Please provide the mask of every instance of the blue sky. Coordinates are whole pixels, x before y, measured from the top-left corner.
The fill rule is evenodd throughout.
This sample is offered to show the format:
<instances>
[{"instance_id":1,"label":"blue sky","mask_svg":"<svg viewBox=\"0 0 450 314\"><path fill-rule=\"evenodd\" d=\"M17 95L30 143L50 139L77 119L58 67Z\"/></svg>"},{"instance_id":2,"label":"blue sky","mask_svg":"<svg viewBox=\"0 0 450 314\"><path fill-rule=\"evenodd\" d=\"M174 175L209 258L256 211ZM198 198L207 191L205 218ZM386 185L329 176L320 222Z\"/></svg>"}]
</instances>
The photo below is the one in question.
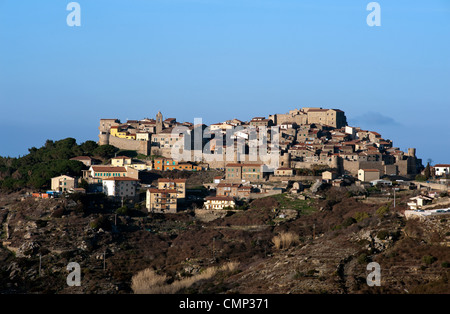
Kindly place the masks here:
<instances>
[{"instance_id":1,"label":"blue sky","mask_svg":"<svg viewBox=\"0 0 450 314\"><path fill-rule=\"evenodd\" d=\"M98 140L99 118L137 119L155 116L160 109L164 116L192 122L197 116L208 124L235 118L247 120L253 117L286 112L294 108L317 106L344 110L351 125L377 131L403 150L416 146L418 156L425 161L432 159L433 163L450 163L450 139L448 126L450 113L450 0L400 0L378 1L381 8L381 26L369 27L366 22L368 0L108 0L77 1L81 7L81 27L69 27L66 23L68 1L0 0L0 121L5 131L0 138L0 156L16 156L25 154L31 146L41 147L47 139L76 138L79 143L88 140Z\"/></svg>"}]
</instances>

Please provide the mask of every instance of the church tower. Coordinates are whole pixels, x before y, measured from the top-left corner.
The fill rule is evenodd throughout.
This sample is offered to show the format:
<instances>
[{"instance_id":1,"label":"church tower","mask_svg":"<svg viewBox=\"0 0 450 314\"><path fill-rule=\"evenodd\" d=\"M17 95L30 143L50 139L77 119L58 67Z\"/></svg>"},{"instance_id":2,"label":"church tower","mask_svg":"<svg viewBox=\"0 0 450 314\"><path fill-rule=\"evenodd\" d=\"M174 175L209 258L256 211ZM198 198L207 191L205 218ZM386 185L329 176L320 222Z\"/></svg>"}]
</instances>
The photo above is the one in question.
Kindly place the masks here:
<instances>
[{"instance_id":1,"label":"church tower","mask_svg":"<svg viewBox=\"0 0 450 314\"><path fill-rule=\"evenodd\" d=\"M160 111L159 111L156 116L156 133L160 133L162 131L163 127L163 117Z\"/></svg>"}]
</instances>

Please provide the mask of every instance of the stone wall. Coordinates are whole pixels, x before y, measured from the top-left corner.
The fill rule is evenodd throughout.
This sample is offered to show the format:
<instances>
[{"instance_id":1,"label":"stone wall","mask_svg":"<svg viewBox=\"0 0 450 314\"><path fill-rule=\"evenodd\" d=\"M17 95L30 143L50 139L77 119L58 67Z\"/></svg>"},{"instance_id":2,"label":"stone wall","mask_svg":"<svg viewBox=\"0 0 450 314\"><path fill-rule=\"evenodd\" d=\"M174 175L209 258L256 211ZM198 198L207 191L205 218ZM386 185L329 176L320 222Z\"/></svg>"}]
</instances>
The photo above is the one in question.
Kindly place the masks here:
<instances>
[{"instance_id":1,"label":"stone wall","mask_svg":"<svg viewBox=\"0 0 450 314\"><path fill-rule=\"evenodd\" d=\"M322 177L320 176L270 176L268 181L271 182L291 181L311 181L322 180Z\"/></svg>"},{"instance_id":2,"label":"stone wall","mask_svg":"<svg viewBox=\"0 0 450 314\"><path fill-rule=\"evenodd\" d=\"M148 155L150 151L149 150L151 143L147 141L138 141L130 139L125 139L117 137L110 135L109 138L109 144L123 150L131 150L136 151L141 154Z\"/></svg>"}]
</instances>

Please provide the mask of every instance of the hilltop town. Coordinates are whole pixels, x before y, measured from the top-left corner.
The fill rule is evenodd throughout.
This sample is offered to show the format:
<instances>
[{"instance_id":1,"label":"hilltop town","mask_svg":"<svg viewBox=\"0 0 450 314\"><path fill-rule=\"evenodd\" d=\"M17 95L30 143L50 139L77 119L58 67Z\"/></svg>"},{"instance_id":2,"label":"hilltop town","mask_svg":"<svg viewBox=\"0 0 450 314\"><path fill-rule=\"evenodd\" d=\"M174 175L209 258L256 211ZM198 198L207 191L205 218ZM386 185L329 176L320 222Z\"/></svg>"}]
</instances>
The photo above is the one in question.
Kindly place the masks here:
<instances>
[{"instance_id":1,"label":"hilltop town","mask_svg":"<svg viewBox=\"0 0 450 314\"><path fill-rule=\"evenodd\" d=\"M130 120L123 123L118 119L101 119L99 129L99 145L109 144L124 150L134 150L141 154L161 156L179 163L195 161L205 168L225 169L228 163L265 164L260 154L251 155L252 148L257 139L254 135L266 138L265 143L271 152L275 150L279 159L271 171L281 168L285 170L291 169L288 174L300 173L305 169L311 169L318 167L331 169L338 175L346 174L356 176L360 169L377 169L380 176L387 175L413 177L423 170L422 160L417 158L415 149L411 148L404 152L394 145L392 141L384 138L375 131L349 126L344 112L337 109L303 108L289 111L285 114L273 114L268 117L253 117L249 122L236 119L229 120L207 126L203 124L195 125L189 122L177 122L176 118L163 119L161 112L156 115L156 119ZM174 148L177 144L190 150L187 157L174 154ZM241 151L229 155L227 147L235 148L238 142L242 144ZM196 143L194 134L197 130L200 134ZM199 150L204 155L195 160ZM148 169L152 169L158 165L148 164ZM208 161L209 154L217 157Z\"/></svg>"},{"instance_id":2,"label":"hilltop town","mask_svg":"<svg viewBox=\"0 0 450 314\"><path fill-rule=\"evenodd\" d=\"M345 113L337 109L303 108L242 121L235 118L207 126L200 121L182 122L157 114L155 119L129 120L123 123L118 119L100 119L98 143L88 142L79 145L72 139L49 141L40 149L33 148L19 161L6 158L0 160L0 219L2 243L0 253L0 290L7 293L30 291L49 293L172 293L389 293L448 291L450 253L444 249L450 244L449 221L450 210L449 187L450 164L424 165L413 147L404 152L375 131L348 125ZM370 289L365 283L366 265L371 260L384 266L384 285ZM83 268L83 286L77 287L66 286L66 265L74 260ZM160 282L159 286L149 286L141 282Z\"/></svg>"}]
</instances>

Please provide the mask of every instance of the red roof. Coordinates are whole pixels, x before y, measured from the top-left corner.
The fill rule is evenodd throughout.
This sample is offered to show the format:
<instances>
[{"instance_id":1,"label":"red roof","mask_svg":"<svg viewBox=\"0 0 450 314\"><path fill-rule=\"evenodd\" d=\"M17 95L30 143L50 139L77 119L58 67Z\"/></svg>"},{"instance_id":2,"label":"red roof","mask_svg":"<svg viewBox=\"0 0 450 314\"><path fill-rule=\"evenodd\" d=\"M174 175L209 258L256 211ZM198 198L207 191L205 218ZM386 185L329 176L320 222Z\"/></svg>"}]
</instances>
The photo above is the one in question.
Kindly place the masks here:
<instances>
[{"instance_id":1,"label":"red roof","mask_svg":"<svg viewBox=\"0 0 450 314\"><path fill-rule=\"evenodd\" d=\"M152 188L147 190L151 193L177 193L177 190L173 189L162 189Z\"/></svg>"},{"instance_id":2,"label":"red roof","mask_svg":"<svg viewBox=\"0 0 450 314\"><path fill-rule=\"evenodd\" d=\"M239 187L240 185L241 184L227 183L222 183L224 182L220 183L217 186L217 188L222 187Z\"/></svg>"},{"instance_id":3,"label":"red roof","mask_svg":"<svg viewBox=\"0 0 450 314\"><path fill-rule=\"evenodd\" d=\"M104 166L92 166L92 169L96 172L127 172L126 168L124 167L105 166Z\"/></svg>"}]
</instances>

